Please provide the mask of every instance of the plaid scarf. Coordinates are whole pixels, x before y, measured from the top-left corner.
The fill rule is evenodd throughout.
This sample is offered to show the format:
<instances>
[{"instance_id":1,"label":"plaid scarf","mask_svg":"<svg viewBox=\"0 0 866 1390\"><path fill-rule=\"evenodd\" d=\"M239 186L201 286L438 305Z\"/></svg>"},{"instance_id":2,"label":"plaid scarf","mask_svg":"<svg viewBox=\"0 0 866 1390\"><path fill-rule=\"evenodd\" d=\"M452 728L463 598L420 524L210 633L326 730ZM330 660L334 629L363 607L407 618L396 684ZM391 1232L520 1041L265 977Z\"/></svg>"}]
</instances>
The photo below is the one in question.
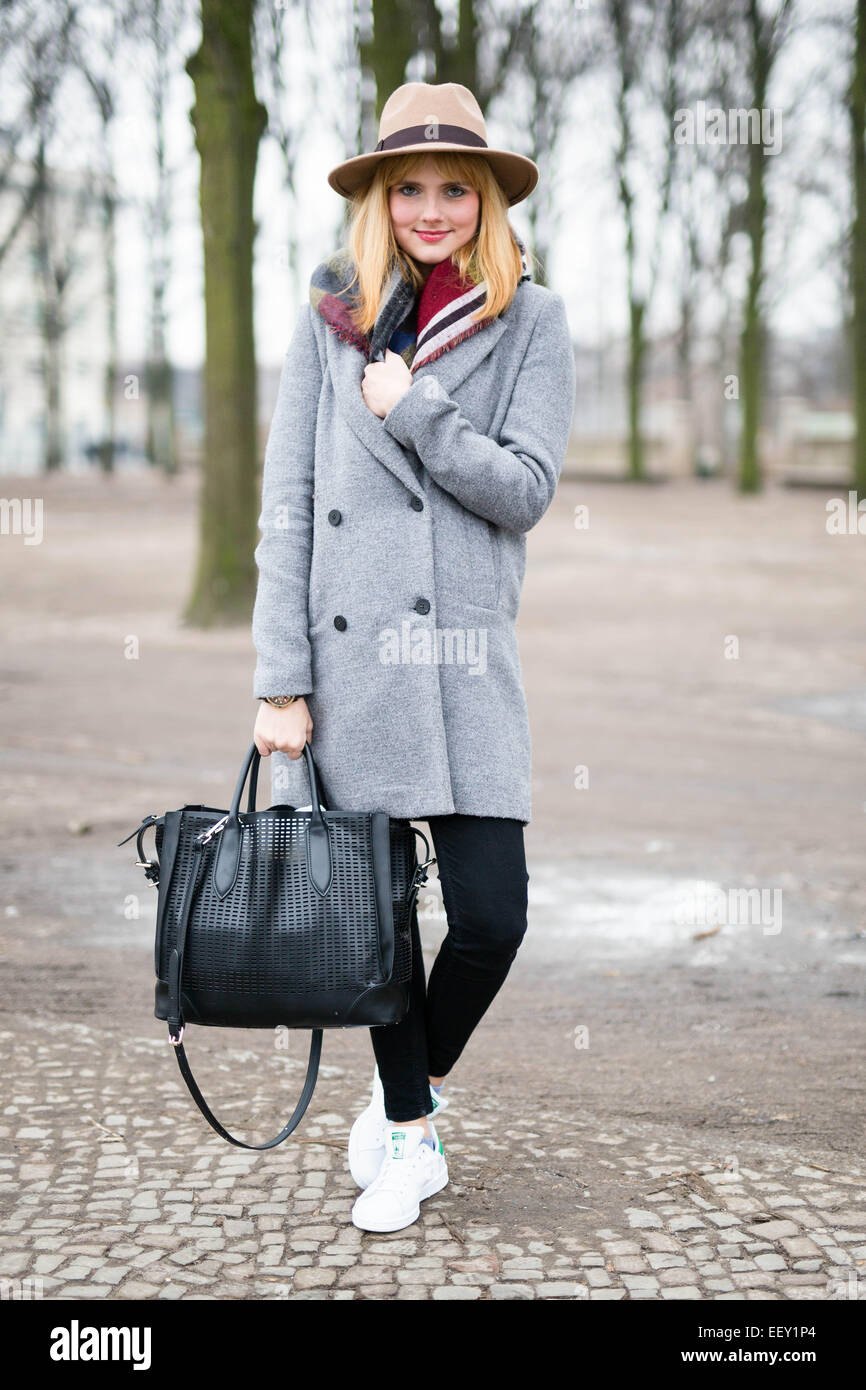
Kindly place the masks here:
<instances>
[{"instance_id":1,"label":"plaid scarf","mask_svg":"<svg viewBox=\"0 0 866 1390\"><path fill-rule=\"evenodd\" d=\"M461 276L450 257L434 265L417 297L397 266L385 288L376 322L369 336L361 333L352 320L350 311L357 303L357 286L349 287L355 267L343 248L316 268L310 280L310 301L338 337L354 346L370 361L383 360L386 346L399 352L412 373L494 321L493 316L471 322L471 316L483 305L487 292L486 281L475 283L469 276ZM531 279L524 243L510 226L511 233L520 251L523 271L521 281Z\"/></svg>"}]
</instances>

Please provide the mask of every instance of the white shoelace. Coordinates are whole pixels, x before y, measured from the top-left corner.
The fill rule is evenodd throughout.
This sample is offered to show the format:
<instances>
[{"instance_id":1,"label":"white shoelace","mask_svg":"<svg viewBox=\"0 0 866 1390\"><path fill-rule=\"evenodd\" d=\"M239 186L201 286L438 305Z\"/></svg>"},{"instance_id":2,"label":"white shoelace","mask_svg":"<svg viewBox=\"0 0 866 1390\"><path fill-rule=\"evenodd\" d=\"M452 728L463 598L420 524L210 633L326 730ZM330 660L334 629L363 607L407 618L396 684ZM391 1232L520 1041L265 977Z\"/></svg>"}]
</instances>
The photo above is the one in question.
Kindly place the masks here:
<instances>
[{"instance_id":1,"label":"white shoelace","mask_svg":"<svg viewBox=\"0 0 866 1390\"><path fill-rule=\"evenodd\" d=\"M415 1170L418 1165L426 1162L422 1150L426 1148L432 1155L433 1151L428 1145L420 1144L411 1159L395 1159L388 1154L377 1177L366 1191L394 1191L398 1196L411 1189L416 1181Z\"/></svg>"}]
</instances>

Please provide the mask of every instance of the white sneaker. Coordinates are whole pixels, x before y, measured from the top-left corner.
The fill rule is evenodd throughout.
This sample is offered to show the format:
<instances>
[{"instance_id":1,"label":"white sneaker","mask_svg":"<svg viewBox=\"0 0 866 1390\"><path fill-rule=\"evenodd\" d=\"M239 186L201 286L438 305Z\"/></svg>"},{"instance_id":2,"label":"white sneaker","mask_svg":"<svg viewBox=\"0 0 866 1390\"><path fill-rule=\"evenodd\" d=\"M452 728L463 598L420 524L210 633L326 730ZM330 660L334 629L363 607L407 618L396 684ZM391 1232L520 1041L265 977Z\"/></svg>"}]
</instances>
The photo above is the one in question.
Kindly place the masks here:
<instances>
[{"instance_id":1,"label":"white sneaker","mask_svg":"<svg viewBox=\"0 0 866 1390\"><path fill-rule=\"evenodd\" d=\"M387 1123L382 1086L377 1066L374 1071L371 1101L366 1108L356 1119L351 1128L348 1145L349 1168L355 1182L363 1189L369 1186L378 1174L385 1156L385 1128ZM448 1107L449 1100L437 1095L430 1086L431 1109L428 1113L428 1120L432 1122L437 1115Z\"/></svg>"},{"instance_id":2,"label":"white sneaker","mask_svg":"<svg viewBox=\"0 0 866 1390\"><path fill-rule=\"evenodd\" d=\"M351 1215L352 1223L363 1231L392 1232L412 1224L420 1216L420 1202L440 1191L448 1182L448 1172L442 1143L433 1124L429 1122L435 1148L421 1141L425 1138L422 1125L393 1123L387 1120L385 1131L385 1156L378 1174L354 1202Z\"/></svg>"}]
</instances>

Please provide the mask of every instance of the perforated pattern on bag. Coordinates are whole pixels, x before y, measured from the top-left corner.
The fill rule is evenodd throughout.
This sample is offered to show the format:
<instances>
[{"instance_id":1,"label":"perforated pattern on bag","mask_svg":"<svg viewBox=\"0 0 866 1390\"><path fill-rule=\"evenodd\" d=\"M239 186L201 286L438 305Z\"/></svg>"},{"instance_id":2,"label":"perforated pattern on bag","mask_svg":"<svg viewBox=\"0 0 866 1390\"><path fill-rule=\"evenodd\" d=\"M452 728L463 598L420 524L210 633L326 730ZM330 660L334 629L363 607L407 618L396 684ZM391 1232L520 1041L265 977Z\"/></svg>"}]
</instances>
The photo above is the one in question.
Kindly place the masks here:
<instances>
[{"instance_id":1,"label":"perforated pattern on bag","mask_svg":"<svg viewBox=\"0 0 866 1390\"><path fill-rule=\"evenodd\" d=\"M393 979L400 984L408 983L412 974L411 916L407 904L409 889L417 862L417 845L415 836L408 820L396 821L392 819L390 825L392 876L392 908L395 931L394 964ZM413 912L417 910L413 903Z\"/></svg>"},{"instance_id":2,"label":"perforated pattern on bag","mask_svg":"<svg viewBox=\"0 0 866 1390\"><path fill-rule=\"evenodd\" d=\"M408 821L390 821L391 884L395 929L393 972L383 975L379 953L379 931L373 878L370 818L364 814L324 813L331 845L332 883L322 898L310 882L305 854L309 815L240 815L243 833L238 874L235 886L221 902L213 891L212 874L220 836L194 850L196 835L214 823L214 815L185 809L171 880L159 889L167 894L158 947L159 978L166 981L183 903L183 890L200 856L202 861L187 934L182 988L193 995L230 994L234 996L288 995L365 989L389 979L398 984L408 983L412 970L410 921L406 898L417 859L414 834ZM156 829L156 854L161 858L162 826Z\"/></svg>"}]
</instances>

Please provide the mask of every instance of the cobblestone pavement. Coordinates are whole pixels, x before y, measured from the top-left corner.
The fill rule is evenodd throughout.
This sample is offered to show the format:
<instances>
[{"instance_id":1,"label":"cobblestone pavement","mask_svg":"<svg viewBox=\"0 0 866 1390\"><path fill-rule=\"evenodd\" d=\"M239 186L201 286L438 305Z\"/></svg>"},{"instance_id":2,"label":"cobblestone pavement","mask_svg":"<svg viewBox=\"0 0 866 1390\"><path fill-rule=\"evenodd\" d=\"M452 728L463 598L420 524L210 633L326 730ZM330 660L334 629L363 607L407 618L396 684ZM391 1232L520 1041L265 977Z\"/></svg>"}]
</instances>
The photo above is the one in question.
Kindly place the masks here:
<instances>
[{"instance_id":1,"label":"cobblestone pavement","mask_svg":"<svg viewBox=\"0 0 866 1390\"><path fill-rule=\"evenodd\" d=\"M359 1103L344 1104L348 1084L341 1068L325 1065L303 1134L267 1156L232 1149L208 1131L183 1090L162 1038L129 1036L112 1041L89 1025L23 1020L20 1031L0 1034L8 1074L16 1077L2 1117L0 1268L4 1296L82 1299L602 1299L866 1299L866 1169L798 1161L786 1148L758 1143L732 1157L659 1135L659 1126L631 1123L607 1133L584 1114L577 1118L539 1108L530 1127L502 1118L493 1105L477 1106L460 1086L451 1087L452 1106L439 1120L452 1179L446 1190L424 1203L418 1223L392 1235L361 1233L349 1221L356 1188L347 1169L344 1140ZM220 1049L220 1069L233 1100L222 1105L223 1118L238 1126L271 1112L281 1076L285 1090L296 1088L304 1069L301 1059L268 1058L231 1045ZM567 1218L525 1225L519 1208L540 1183L564 1197ZM631 1193L615 1225L607 1224L606 1185ZM507 1143L507 1169L501 1167L503 1138Z\"/></svg>"}]
</instances>

